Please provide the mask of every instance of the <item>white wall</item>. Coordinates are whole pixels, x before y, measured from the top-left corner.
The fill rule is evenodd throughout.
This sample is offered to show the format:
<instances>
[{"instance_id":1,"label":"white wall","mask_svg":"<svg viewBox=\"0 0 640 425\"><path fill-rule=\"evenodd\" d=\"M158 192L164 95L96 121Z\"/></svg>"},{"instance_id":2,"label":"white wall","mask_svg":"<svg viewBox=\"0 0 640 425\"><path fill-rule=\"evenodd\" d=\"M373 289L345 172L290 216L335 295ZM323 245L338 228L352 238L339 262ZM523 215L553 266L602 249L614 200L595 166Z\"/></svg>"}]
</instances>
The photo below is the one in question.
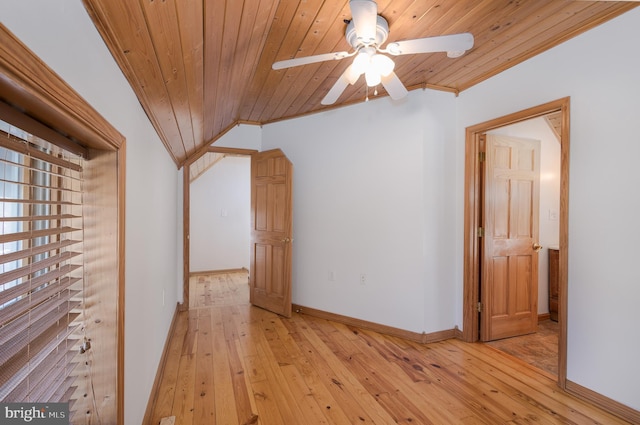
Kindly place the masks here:
<instances>
[{"instance_id":1,"label":"white wall","mask_svg":"<svg viewBox=\"0 0 640 425\"><path fill-rule=\"evenodd\" d=\"M80 1L18 0L3 0L0 4L1 22L42 59L126 137L126 230L125 347L125 424L141 424L177 300L176 287L181 280L177 259L181 255L178 248L181 244L177 237L177 205L181 202L178 183L178 171L155 132L130 87L115 63L87 14Z\"/></svg>"},{"instance_id":2,"label":"white wall","mask_svg":"<svg viewBox=\"0 0 640 425\"><path fill-rule=\"evenodd\" d=\"M571 134L569 208L568 379L631 407L640 410L640 340L636 337L640 314L637 303L640 298L640 269L636 266L640 252L635 236L640 234L638 187L640 183L637 161L640 156L640 121L637 116L640 109L640 58L637 42L640 38L640 8L621 16L503 73L462 93L458 99L457 142L457 198L463 199L464 173L464 128L491 119L566 96L571 96ZM457 223L463 224L463 208L456 209ZM459 236L457 252L462 252L463 238ZM461 254L458 260L461 268Z\"/></svg>"},{"instance_id":3,"label":"white wall","mask_svg":"<svg viewBox=\"0 0 640 425\"><path fill-rule=\"evenodd\" d=\"M532 119L493 130L487 133L539 140L541 148L540 159L539 227L539 234L538 241L543 247L538 256L538 314L549 313L548 295L549 291L548 280L548 249L552 247L559 248L559 219L560 197L560 143L543 117Z\"/></svg>"},{"instance_id":4,"label":"white wall","mask_svg":"<svg viewBox=\"0 0 640 425\"><path fill-rule=\"evenodd\" d=\"M263 149L281 148L294 164L294 198L293 301L298 304L417 332L450 329L454 326L455 283L453 279L453 241L454 223L449 213L455 204L450 190L455 178L447 164L454 158L453 122L455 97L451 94L431 91L414 91L405 100L394 104L390 99L373 100L364 104L268 125L263 128ZM362 273L367 278L364 285L359 281Z\"/></svg>"},{"instance_id":5,"label":"white wall","mask_svg":"<svg viewBox=\"0 0 640 425\"><path fill-rule=\"evenodd\" d=\"M190 268L191 272L244 268L249 269L250 241L250 185L251 161L250 157L225 157L190 184Z\"/></svg>"},{"instance_id":6,"label":"white wall","mask_svg":"<svg viewBox=\"0 0 640 425\"><path fill-rule=\"evenodd\" d=\"M260 151L262 144L262 130L260 126L252 125L246 125L242 124L234 127L228 132L215 142L212 146L219 147L223 147L243 149L250 149Z\"/></svg>"}]
</instances>

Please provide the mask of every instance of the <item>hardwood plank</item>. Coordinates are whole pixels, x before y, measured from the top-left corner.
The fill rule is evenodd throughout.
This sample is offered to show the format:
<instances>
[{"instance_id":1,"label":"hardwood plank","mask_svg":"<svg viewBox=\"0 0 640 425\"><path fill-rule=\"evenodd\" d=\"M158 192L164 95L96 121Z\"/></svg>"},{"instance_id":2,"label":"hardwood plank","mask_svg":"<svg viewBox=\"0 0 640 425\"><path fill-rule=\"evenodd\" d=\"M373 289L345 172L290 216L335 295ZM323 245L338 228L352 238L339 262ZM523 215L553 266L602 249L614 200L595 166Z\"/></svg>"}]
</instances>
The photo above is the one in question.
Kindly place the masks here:
<instances>
[{"instance_id":1,"label":"hardwood plank","mask_svg":"<svg viewBox=\"0 0 640 425\"><path fill-rule=\"evenodd\" d=\"M233 424L238 423L237 411L235 407L236 403L233 384L230 367L229 352L227 348L227 339L225 335L223 313L223 309L211 309L212 325L212 352L216 354L216 361L213 362L213 376L216 411L216 423L221 424Z\"/></svg>"},{"instance_id":2,"label":"hardwood plank","mask_svg":"<svg viewBox=\"0 0 640 425\"><path fill-rule=\"evenodd\" d=\"M237 416L240 424L244 424L255 423L251 421L257 421L257 408L249 392L248 378L245 372L247 363L243 362L241 358L237 340L227 341L227 347L229 351L229 366L230 368Z\"/></svg>"},{"instance_id":3,"label":"hardwood plank","mask_svg":"<svg viewBox=\"0 0 640 425\"><path fill-rule=\"evenodd\" d=\"M178 125L173 111L166 106L171 104L169 94L162 78L162 74L140 2L136 1L90 0L84 0L85 5L95 24L113 56L134 90L160 138L175 162L186 156Z\"/></svg>"},{"instance_id":4,"label":"hardwood plank","mask_svg":"<svg viewBox=\"0 0 640 425\"><path fill-rule=\"evenodd\" d=\"M183 41L202 39L202 35L197 33L198 25L191 27L179 26L176 3L182 2L174 0L165 0L163 1L141 1L147 25L167 93L171 108L175 117L180 134L185 156L195 151L197 145L192 121L189 91L187 84L187 70L185 66L185 59L189 57L183 50L183 46L190 50L192 46L182 45L183 32L189 33L192 29L197 31ZM194 76L193 70L189 69L189 75Z\"/></svg>"},{"instance_id":5,"label":"hardwood plank","mask_svg":"<svg viewBox=\"0 0 640 425\"><path fill-rule=\"evenodd\" d=\"M203 0L192 0L188 1L176 1L176 18L178 23L183 55L185 79L194 145L188 147L186 154L188 158L198 148L204 139L204 123L205 119L203 110L204 94L204 57Z\"/></svg>"},{"instance_id":6,"label":"hardwood plank","mask_svg":"<svg viewBox=\"0 0 640 425\"><path fill-rule=\"evenodd\" d=\"M176 425L191 425L193 422L193 417L195 398L196 363L197 347L198 319L197 312L189 311L187 321L187 329L183 338L182 349L178 371L178 378L172 408L172 412L176 412Z\"/></svg>"},{"instance_id":7,"label":"hardwood plank","mask_svg":"<svg viewBox=\"0 0 640 425\"><path fill-rule=\"evenodd\" d=\"M202 309L198 311L198 341L196 355L196 379L194 383L195 390L194 395L194 401L193 424L216 424L216 411L217 409L215 397L214 374L214 357L213 342L211 313L209 309Z\"/></svg>"},{"instance_id":8,"label":"hardwood plank","mask_svg":"<svg viewBox=\"0 0 640 425\"><path fill-rule=\"evenodd\" d=\"M627 424L623 420L560 389L548 375L485 344L462 342L454 339L425 344L303 314L295 314L289 319L249 305L247 297L236 296L247 284L244 272L215 277L221 281L216 285L211 277L203 277L197 285L209 285L211 305L192 310L183 316L171 340L162 391L172 395L169 409L159 397L153 409L153 418L176 416L176 424L347 424L360 423L451 424Z\"/></svg>"},{"instance_id":9,"label":"hardwood plank","mask_svg":"<svg viewBox=\"0 0 640 425\"><path fill-rule=\"evenodd\" d=\"M331 350L322 340L318 333L311 328L307 327L301 331L306 336L311 347L308 351L311 360L322 370L324 375L331 383L330 387L335 398L337 391L346 393L351 396L342 400L345 411L350 417L351 424L364 420L382 423L393 423L393 418L389 415L378 405L373 397L349 370L334 354Z\"/></svg>"},{"instance_id":10,"label":"hardwood plank","mask_svg":"<svg viewBox=\"0 0 640 425\"><path fill-rule=\"evenodd\" d=\"M204 136L204 141L212 140L224 127L220 126L217 120L213 119L218 113L218 108L224 107L219 93L221 88L219 82L219 76L221 69L222 57L222 30L224 27L225 11L226 1L210 0L203 0L204 12L203 10L204 22L203 26L204 38L204 75L203 79L204 91L203 108L204 116L211 118L205 119Z\"/></svg>"},{"instance_id":11,"label":"hardwood plank","mask_svg":"<svg viewBox=\"0 0 640 425\"><path fill-rule=\"evenodd\" d=\"M482 363L493 362L495 367L488 368L492 376L498 376L518 391L525 395L528 403L535 404L537 409L541 409L558 415L565 416L564 423L627 423L585 401L580 400L561 390L557 387L554 381L530 367L485 344L465 344L458 341L451 341L452 345L456 346L470 355L468 361L472 367Z\"/></svg>"},{"instance_id":12,"label":"hardwood plank","mask_svg":"<svg viewBox=\"0 0 640 425\"><path fill-rule=\"evenodd\" d=\"M182 338L176 337L169 335L170 339L168 343L167 357L165 361L165 365L162 371L162 379L158 388L154 403L156 407L150 421L152 423L159 423L162 417L171 416L173 401L175 394L176 386L178 379L179 365L182 349ZM184 313L177 313L175 328L175 335L183 335L186 331L187 324Z\"/></svg>"}]
</instances>

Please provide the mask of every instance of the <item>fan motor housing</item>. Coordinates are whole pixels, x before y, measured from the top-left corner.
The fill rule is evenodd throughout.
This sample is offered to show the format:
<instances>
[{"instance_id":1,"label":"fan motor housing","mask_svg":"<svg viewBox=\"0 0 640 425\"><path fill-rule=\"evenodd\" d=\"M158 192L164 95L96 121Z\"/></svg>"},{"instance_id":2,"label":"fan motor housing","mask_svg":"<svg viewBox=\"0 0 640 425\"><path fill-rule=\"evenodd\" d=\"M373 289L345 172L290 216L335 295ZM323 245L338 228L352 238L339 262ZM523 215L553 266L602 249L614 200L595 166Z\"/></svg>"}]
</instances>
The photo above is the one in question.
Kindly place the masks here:
<instances>
[{"instance_id":1,"label":"fan motor housing","mask_svg":"<svg viewBox=\"0 0 640 425\"><path fill-rule=\"evenodd\" d=\"M389 33L389 28L388 23L384 17L377 15L376 28L376 38L374 44L379 47L387 40ZM346 39L351 46L356 49L360 46L366 45L359 40L358 40L354 25L353 19L347 26L345 33Z\"/></svg>"}]
</instances>

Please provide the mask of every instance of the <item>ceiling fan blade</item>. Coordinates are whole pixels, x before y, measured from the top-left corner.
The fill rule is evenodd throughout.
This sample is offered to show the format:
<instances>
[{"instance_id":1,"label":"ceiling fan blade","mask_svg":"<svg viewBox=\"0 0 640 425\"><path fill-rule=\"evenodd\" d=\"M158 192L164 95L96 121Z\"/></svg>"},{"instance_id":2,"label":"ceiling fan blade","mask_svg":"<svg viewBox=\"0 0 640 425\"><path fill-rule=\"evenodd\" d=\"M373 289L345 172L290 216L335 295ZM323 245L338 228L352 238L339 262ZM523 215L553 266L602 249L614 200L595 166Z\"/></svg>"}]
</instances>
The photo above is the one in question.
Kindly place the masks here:
<instances>
[{"instance_id":1,"label":"ceiling fan blade","mask_svg":"<svg viewBox=\"0 0 640 425\"><path fill-rule=\"evenodd\" d=\"M321 103L323 105L331 105L335 103L346 88L350 82L350 76L352 65L349 66L343 73L322 100Z\"/></svg>"},{"instance_id":2,"label":"ceiling fan blade","mask_svg":"<svg viewBox=\"0 0 640 425\"><path fill-rule=\"evenodd\" d=\"M276 70L303 65L326 61L343 59L344 58L350 56L348 52L339 52L316 55L285 60L280 61L276 62L272 65L272 69Z\"/></svg>"},{"instance_id":3,"label":"ceiling fan blade","mask_svg":"<svg viewBox=\"0 0 640 425\"><path fill-rule=\"evenodd\" d=\"M385 50L388 54L399 55L438 52L460 52L468 50L472 48L474 43L474 37L470 32L450 35L429 37L395 42L388 44Z\"/></svg>"},{"instance_id":4,"label":"ceiling fan blade","mask_svg":"<svg viewBox=\"0 0 640 425\"><path fill-rule=\"evenodd\" d=\"M392 99L397 100L404 98L408 94L407 90L401 81L395 73L396 72L391 72L389 75L381 77L381 82L383 86L389 95Z\"/></svg>"},{"instance_id":5,"label":"ceiling fan blade","mask_svg":"<svg viewBox=\"0 0 640 425\"><path fill-rule=\"evenodd\" d=\"M376 41L377 8L377 4L372 0L351 0L349 4L351 11L352 19L357 37L363 44L370 45Z\"/></svg>"}]
</instances>

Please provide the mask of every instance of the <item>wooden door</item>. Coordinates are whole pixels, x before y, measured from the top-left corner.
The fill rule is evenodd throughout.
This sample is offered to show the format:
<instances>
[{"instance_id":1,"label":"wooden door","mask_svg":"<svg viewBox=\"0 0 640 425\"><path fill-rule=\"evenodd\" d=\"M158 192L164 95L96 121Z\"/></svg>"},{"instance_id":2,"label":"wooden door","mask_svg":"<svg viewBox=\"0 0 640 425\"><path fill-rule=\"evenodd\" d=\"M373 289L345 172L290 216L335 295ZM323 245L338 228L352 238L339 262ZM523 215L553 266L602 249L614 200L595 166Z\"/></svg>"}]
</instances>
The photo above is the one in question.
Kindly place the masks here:
<instances>
[{"instance_id":1,"label":"wooden door","mask_svg":"<svg viewBox=\"0 0 640 425\"><path fill-rule=\"evenodd\" d=\"M292 164L279 149L259 153L252 155L251 180L251 212L252 216L251 227L250 302L254 305L287 317L291 317L291 310L292 224Z\"/></svg>"},{"instance_id":2,"label":"wooden door","mask_svg":"<svg viewBox=\"0 0 640 425\"><path fill-rule=\"evenodd\" d=\"M481 296L482 303L480 339L486 341L535 332L537 328L538 258L539 196L540 141L488 134L486 140L484 180L484 233L482 245Z\"/></svg>"}]
</instances>

